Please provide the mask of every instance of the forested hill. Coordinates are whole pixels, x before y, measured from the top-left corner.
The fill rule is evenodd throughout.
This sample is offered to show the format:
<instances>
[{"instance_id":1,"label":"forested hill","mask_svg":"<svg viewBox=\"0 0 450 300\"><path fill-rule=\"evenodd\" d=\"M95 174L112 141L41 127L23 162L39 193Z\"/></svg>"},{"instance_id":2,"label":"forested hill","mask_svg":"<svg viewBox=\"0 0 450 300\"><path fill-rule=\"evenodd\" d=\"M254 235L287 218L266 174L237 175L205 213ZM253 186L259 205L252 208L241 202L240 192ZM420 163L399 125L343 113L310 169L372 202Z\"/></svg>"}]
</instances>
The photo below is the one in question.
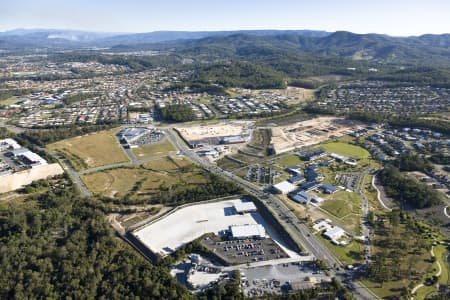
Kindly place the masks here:
<instances>
[{"instance_id":1,"label":"forested hill","mask_svg":"<svg viewBox=\"0 0 450 300\"><path fill-rule=\"evenodd\" d=\"M397 63L450 64L450 35L428 35L404 38L375 34L358 34L342 31L321 37L291 33L261 36L246 34L237 34L226 36L213 36L198 40L180 41L171 45L178 52L195 55L205 55L221 57L247 57L290 54L307 54L325 56L349 58L353 60L374 61L388 63Z\"/></svg>"},{"instance_id":2,"label":"forested hill","mask_svg":"<svg viewBox=\"0 0 450 300\"><path fill-rule=\"evenodd\" d=\"M107 47L123 49L172 49L178 52L194 54L203 54L221 56L238 56L242 57L258 55L293 54L308 54L324 56L335 56L349 58L356 60L365 60L392 63L450 64L450 34L413 36L409 37L395 37L379 34L359 34L343 31L331 33L323 31L305 30L270 30L226 31L200 31L196 32L178 31L161 31L144 33L122 34L68 31L60 30L19 30L6 32L0 32L0 49L9 49L20 46L23 48L42 47L51 49L53 47L60 48L65 47L69 48L90 46Z\"/></svg>"}]
</instances>

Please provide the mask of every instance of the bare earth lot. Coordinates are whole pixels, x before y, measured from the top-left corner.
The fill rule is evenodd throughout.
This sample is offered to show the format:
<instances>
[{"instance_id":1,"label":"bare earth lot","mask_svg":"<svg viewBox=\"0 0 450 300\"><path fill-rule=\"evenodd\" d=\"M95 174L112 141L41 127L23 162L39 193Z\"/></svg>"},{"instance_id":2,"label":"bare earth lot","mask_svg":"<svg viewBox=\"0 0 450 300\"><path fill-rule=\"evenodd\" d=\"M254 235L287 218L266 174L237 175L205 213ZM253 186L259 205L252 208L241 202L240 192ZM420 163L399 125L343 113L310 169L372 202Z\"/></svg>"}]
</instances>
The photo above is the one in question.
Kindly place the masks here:
<instances>
[{"instance_id":1,"label":"bare earth lot","mask_svg":"<svg viewBox=\"0 0 450 300\"><path fill-rule=\"evenodd\" d=\"M353 121L349 121L342 118L328 117L322 117L313 119L277 127L272 129L272 137L271 142L273 145L276 153L282 153L301 147L317 144L327 140L340 137L346 134L353 129L361 127L361 124Z\"/></svg>"},{"instance_id":2,"label":"bare earth lot","mask_svg":"<svg viewBox=\"0 0 450 300\"><path fill-rule=\"evenodd\" d=\"M0 193L4 193L12 191L20 188L31 183L36 180L43 179L53 176L58 175L63 173L63 170L60 165L55 163L56 164L51 164L37 167L27 170L22 171L5 176L0 177Z\"/></svg>"},{"instance_id":3,"label":"bare earth lot","mask_svg":"<svg viewBox=\"0 0 450 300\"><path fill-rule=\"evenodd\" d=\"M199 125L198 124L184 127L180 126L175 127L187 141L192 141L210 138L214 138L226 136L240 135L244 136L250 134L249 128L254 124L254 122L244 121L224 121L217 123L213 124Z\"/></svg>"}]
</instances>

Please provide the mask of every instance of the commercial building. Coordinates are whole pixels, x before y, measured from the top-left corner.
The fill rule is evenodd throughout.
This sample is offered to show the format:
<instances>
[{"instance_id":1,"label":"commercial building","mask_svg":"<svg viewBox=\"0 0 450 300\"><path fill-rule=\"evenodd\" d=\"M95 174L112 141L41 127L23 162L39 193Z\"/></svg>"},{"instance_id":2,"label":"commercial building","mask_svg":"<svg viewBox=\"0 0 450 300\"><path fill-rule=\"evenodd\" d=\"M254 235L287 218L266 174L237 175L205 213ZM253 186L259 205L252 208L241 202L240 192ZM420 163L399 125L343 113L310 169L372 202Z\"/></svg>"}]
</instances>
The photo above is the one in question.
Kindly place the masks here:
<instances>
[{"instance_id":1,"label":"commercial building","mask_svg":"<svg viewBox=\"0 0 450 300\"><path fill-rule=\"evenodd\" d=\"M19 159L26 165L33 167L44 165L47 165L47 161L43 158L37 154L31 151L27 148L22 148L14 150L8 152L8 156L9 155Z\"/></svg>"},{"instance_id":2,"label":"commercial building","mask_svg":"<svg viewBox=\"0 0 450 300\"><path fill-rule=\"evenodd\" d=\"M319 231L327 230L332 228L331 224L330 226L331 221L326 219L325 220L321 219L323 220L316 221L312 226L314 230Z\"/></svg>"},{"instance_id":3,"label":"commercial building","mask_svg":"<svg viewBox=\"0 0 450 300\"><path fill-rule=\"evenodd\" d=\"M240 202L235 204L234 207L237 213L241 214L248 213L256 212L257 210L257 209L254 203L250 201L248 202Z\"/></svg>"},{"instance_id":4,"label":"commercial building","mask_svg":"<svg viewBox=\"0 0 450 300\"><path fill-rule=\"evenodd\" d=\"M291 196L292 199L297 202L302 204L306 204L310 202L312 200L312 196L307 194L303 191L298 191L298 192L292 195Z\"/></svg>"},{"instance_id":5,"label":"commercial building","mask_svg":"<svg viewBox=\"0 0 450 300\"><path fill-rule=\"evenodd\" d=\"M328 194L332 194L338 191L337 187L334 186L330 184L322 184L319 189L324 193Z\"/></svg>"},{"instance_id":6,"label":"commercial building","mask_svg":"<svg viewBox=\"0 0 450 300\"><path fill-rule=\"evenodd\" d=\"M337 241L346 234L344 230L341 228L337 226L327 229L324 233L324 237L325 236L331 240L335 243L339 243Z\"/></svg>"},{"instance_id":7,"label":"commercial building","mask_svg":"<svg viewBox=\"0 0 450 300\"><path fill-rule=\"evenodd\" d=\"M132 144L143 135L147 133L149 129L139 127L135 127L133 128L125 128L118 132L117 135L122 143L127 144Z\"/></svg>"},{"instance_id":8,"label":"commercial building","mask_svg":"<svg viewBox=\"0 0 450 300\"><path fill-rule=\"evenodd\" d=\"M277 191L282 194L287 194L293 191L297 188L297 186L287 181L283 181L279 183L272 186Z\"/></svg>"},{"instance_id":9,"label":"commercial building","mask_svg":"<svg viewBox=\"0 0 450 300\"><path fill-rule=\"evenodd\" d=\"M14 139L6 138L8 139L4 139L0 140L0 151L13 150L21 148L20 144L18 144Z\"/></svg>"},{"instance_id":10,"label":"commercial building","mask_svg":"<svg viewBox=\"0 0 450 300\"><path fill-rule=\"evenodd\" d=\"M297 176L292 177L287 180L289 182L293 184L298 184L303 182L307 179L301 175L297 175Z\"/></svg>"},{"instance_id":11,"label":"commercial building","mask_svg":"<svg viewBox=\"0 0 450 300\"><path fill-rule=\"evenodd\" d=\"M240 239L253 238L264 239L266 235L266 233L264 227L260 224L251 224L249 225L244 225L230 226L230 230L231 234L234 239Z\"/></svg>"},{"instance_id":12,"label":"commercial building","mask_svg":"<svg viewBox=\"0 0 450 300\"><path fill-rule=\"evenodd\" d=\"M239 136L232 136L222 137L219 142L221 144L233 144L244 143L245 141L242 137L238 135Z\"/></svg>"}]
</instances>

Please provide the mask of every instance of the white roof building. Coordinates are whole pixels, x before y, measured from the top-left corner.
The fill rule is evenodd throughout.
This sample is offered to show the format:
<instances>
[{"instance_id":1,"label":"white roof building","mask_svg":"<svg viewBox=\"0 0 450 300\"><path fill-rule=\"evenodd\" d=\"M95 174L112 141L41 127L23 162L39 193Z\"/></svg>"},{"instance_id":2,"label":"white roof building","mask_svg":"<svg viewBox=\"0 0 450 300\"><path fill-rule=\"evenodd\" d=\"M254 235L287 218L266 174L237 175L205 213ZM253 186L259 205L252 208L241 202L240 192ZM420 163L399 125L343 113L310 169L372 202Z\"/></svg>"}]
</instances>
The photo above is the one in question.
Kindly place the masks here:
<instances>
[{"instance_id":1,"label":"white roof building","mask_svg":"<svg viewBox=\"0 0 450 300\"><path fill-rule=\"evenodd\" d=\"M248 225L244 225L230 226L231 233L233 237L233 238L237 239L256 238L261 238L261 239L265 238L266 234L264 227L260 224L252 224Z\"/></svg>"},{"instance_id":2,"label":"white roof building","mask_svg":"<svg viewBox=\"0 0 450 300\"><path fill-rule=\"evenodd\" d=\"M235 209L237 213L241 213L256 212L257 209L254 203L250 201L251 202L244 202L236 203L234 206Z\"/></svg>"},{"instance_id":3,"label":"white roof building","mask_svg":"<svg viewBox=\"0 0 450 300\"><path fill-rule=\"evenodd\" d=\"M29 164L33 167L43 165L47 165L47 161L37 154L33 152L29 151L28 152L22 153L20 156L24 158L28 164Z\"/></svg>"},{"instance_id":4,"label":"white roof building","mask_svg":"<svg viewBox=\"0 0 450 300\"><path fill-rule=\"evenodd\" d=\"M15 150L21 148L21 145L17 143L14 139L8 138L0 140L0 151L10 150L11 149Z\"/></svg>"},{"instance_id":5,"label":"white roof building","mask_svg":"<svg viewBox=\"0 0 450 300\"><path fill-rule=\"evenodd\" d=\"M324 234L327 237L333 241L337 241L339 239L343 236L345 235L345 231L341 228L337 226L331 228L326 230Z\"/></svg>"},{"instance_id":6,"label":"white roof building","mask_svg":"<svg viewBox=\"0 0 450 300\"><path fill-rule=\"evenodd\" d=\"M330 225L328 220L322 220L316 223L312 226L314 230L318 231L327 230L333 227Z\"/></svg>"},{"instance_id":7,"label":"white roof building","mask_svg":"<svg viewBox=\"0 0 450 300\"><path fill-rule=\"evenodd\" d=\"M283 181L279 183L272 186L276 189L276 190L283 194L287 194L293 191L297 188L297 186L287 181Z\"/></svg>"}]
</instances>

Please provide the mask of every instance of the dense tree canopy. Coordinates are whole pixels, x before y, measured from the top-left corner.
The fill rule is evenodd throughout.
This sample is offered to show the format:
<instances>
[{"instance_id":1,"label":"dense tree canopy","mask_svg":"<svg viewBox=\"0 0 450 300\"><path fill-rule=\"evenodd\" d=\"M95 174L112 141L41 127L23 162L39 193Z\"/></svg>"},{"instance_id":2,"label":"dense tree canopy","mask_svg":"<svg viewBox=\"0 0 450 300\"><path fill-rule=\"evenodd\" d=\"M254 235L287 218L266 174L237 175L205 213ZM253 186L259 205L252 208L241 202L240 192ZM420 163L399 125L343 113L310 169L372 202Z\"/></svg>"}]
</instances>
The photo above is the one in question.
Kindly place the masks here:
<instances>
[{"instance_id":1,"label":"dense tree canopy","mask_svg":"<svg viewBox=\"0 0 450 300\"><path fill-rule=\"evenodd\" d=\"M195 120L195 116L194 111L193 111L191 106L187 104L172 104L174 105L169 105L161 108L159 109L162 117L165 120L173 122L182 122L191 121Z\"/></svg>"},{"instance_id":2,"label":"dense tree canopy","mask_svg":"<svg viewBox=\"0 0 450 300\"><path fill-rule=\"evenodd\" d=\"M416 208L425 208L440 204L442 201L442 195L428 186L400 172L399 169L393 166L388 166L380 172L379 177L382 184L386 187L386 191L389 196L399 201L403 204Z\"/></svg>"},{"instance_id":3,"label":"dense tree canopy","mask_svg":"<svg viewBox=\"0 0 450 300\"><path fill-rule=\"evenodd\" d=\"M53 299L69 298L76 299L134 299L138 298L155 299L186 299L192 297L168 272L165 268L153 266L115 236L112 229L106 221L106 217L96 199L80 199L68 183L40 195L31 198L22 206L2 206L0 212L0 265L2 272L0 279L0 299L24 299L28 298Z\"/></svg>"}]
</instances>

